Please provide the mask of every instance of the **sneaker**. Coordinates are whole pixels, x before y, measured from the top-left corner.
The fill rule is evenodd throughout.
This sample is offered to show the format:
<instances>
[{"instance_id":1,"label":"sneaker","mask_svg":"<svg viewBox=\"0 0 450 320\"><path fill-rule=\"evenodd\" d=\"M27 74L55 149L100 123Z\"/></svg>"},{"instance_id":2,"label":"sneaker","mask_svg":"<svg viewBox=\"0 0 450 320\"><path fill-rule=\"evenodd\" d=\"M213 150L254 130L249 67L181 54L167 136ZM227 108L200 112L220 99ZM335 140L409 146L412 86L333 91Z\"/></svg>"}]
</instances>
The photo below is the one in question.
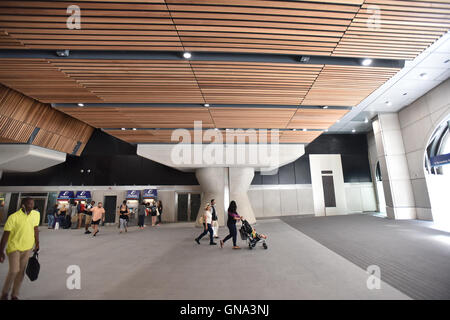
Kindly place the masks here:
<instances>
[{"instance_id":1,"label":"sneaker","mask_svg":"<svg viewBox=\"0 0 450 320\"><path fill-rule=\"evenodd\" d=\"M211 242L210 245L217 245L217 243L213 242Z\"/></svg>"},{"instance_id":2,"label":"sneaker","mask_svg":"<svg viewBox=\"0 0 450 320\"><path fill-rule=\"evenodd\" d=\"M84 234L88 234L92 233L88 230L84 232L86 233Z\"/></svg>"},{"instance_id":3,"label":"sneaker","mask_svg":"<svg viewBox=\"0 0 450 320\"><path fill-rule=\"evenodd\" d=\"M197 242L197 244L201 244L200 243L198 238L195 238L195 242Z\"/></svg>"}]
</instances>

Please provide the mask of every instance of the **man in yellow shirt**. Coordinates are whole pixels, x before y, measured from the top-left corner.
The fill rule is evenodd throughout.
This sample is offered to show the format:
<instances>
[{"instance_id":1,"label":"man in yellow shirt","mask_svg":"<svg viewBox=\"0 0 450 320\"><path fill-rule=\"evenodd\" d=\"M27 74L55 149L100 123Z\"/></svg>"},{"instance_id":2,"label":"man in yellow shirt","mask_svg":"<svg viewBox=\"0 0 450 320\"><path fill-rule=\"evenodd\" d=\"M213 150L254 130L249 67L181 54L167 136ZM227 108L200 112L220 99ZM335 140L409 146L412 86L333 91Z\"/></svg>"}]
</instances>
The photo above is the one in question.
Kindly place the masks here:
<instances>
[{"instance_id":1,"label":"man in yellow shirt","mask_svg":"<svg viewBox=\"0 0 450 320\"><path fill-rule=\"evenodd\" d=\"M9 216L4 227L4 232L0 242L0 263L4 263L5 255L4 251L7 243L6 253L9 261L9 269L2 291L1 300L7 300L11 286L13 287L11 297L12 300L18 300L18 295L25 273L26 268L31 251L35 245L35 251L39 251L39 232L38 228L40 221L40 215L37 211L33 210L34 206L34 200L30 198L26 198L23 202L21 209Z\"/></svg>"}]
</instances>

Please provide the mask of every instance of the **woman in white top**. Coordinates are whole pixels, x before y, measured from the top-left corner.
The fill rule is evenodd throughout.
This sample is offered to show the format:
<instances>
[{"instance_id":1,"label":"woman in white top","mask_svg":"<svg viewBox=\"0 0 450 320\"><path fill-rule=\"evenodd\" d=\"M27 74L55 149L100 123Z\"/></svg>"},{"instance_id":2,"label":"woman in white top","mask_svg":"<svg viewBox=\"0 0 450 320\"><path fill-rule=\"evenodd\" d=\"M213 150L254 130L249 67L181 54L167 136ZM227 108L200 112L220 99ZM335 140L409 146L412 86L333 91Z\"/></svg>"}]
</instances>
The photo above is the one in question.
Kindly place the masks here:
<instances>
[{"instance_id":1,"label":"woman in white top","mask_svg":"<svg viewBox=\"0 0 450 320\"><path fill-rule=\"evenodd\" d=\"M195 237L195 241L199 244L200 244L200 239L204 236L209 232L210 236L210 245L214 245L218 244L213 241L213 236L212 221L212 217L211 206L208 202L205 207L205 211L203 217L204 230L202 234L196 238Z\"/></svg>"}]
</instances>

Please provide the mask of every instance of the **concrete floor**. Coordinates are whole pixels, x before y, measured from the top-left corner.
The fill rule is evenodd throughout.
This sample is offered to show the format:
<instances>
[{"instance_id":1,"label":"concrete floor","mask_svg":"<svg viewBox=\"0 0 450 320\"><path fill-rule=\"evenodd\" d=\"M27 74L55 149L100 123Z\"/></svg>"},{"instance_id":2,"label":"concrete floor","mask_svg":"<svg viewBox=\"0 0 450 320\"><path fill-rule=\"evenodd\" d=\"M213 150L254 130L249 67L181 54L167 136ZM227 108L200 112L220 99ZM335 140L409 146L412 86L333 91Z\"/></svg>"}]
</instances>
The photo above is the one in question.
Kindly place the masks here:
<instances>
[{"instance_id":1,"label":"concrete floor","mask_svg":"<svg viewBox=\"0 0 450 320\"><path fill-rule=\"evenodd\" d=\"M230 241L224 249L208 246L208 239L204 238L201 245L197 245L193 240L201 230L190 224L170 224L143 230L132 227L127 234L118 234L117 227L103 227L96 239L80 230L49 230L42 226L40 255L41 271L39 279L34 282L25 279L21 293L22 299L409 299L405 295L382 281L381 290L368 290L366 284L368 274L362 269L278 219L258 221L257 230L268 235L269 250L259 247L251 251L245 247L241 250L232 250ZM69 276L66 272L69 265L78 265L81 270L81 289L67 290L66 281ZM0 281L4 280L7 270L7 263L0 265ZM220 231L222 237L227 233L223 227Z\"/></svg>"}]
</instances>

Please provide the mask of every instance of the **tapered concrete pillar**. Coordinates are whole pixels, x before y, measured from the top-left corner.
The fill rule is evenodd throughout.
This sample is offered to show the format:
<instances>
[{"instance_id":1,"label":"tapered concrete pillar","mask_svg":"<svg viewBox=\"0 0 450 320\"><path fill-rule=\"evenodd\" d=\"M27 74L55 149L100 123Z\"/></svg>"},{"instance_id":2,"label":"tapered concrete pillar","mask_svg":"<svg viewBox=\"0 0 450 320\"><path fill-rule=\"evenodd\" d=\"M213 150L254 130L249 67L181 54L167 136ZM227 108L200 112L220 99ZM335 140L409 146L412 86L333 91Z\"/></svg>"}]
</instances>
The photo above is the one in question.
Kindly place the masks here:
<instances>
[{"instance_id":1,"label":"tapered concrete pillar","mask_svg":"<svg viewBox=\"0 0 450 320\"><path fill-rule=\"evenodd\" d=\"M229 187L230 201L236 201L237 207L237 212L247 220L251 224L255 223L256 219L250 201L248 197L248 190L253 179L254 175L254 168L229 168Z\"/></svg>"},{"instance_id":2,"label":"tapered concrete pillar","mask_svg":"<svg viewBox=\"0 0 450 320\"><path fill-rule=\"evenodd\" d=\"M395 219L416 219L416 213L414 197L412 188L400 125L397 113L387 113L385 114L379 114L377 119L372 123L377 151L377 157L380 164L386 207L386 211L388 218Z\"/></svg>"},{"instance_id":3,"label":"tapered concrete pillar","mask_svg":"<svg viewBox=\"0 0 450 320\"><path fill-rule=\"evenodd\" d=\"M200 227L199 218L203 215L205 203L210 203L211 199L215 199L216 205L215 204L216 212L218 217L219 225L223 226L225 222L224 213L226 209L224 204L225 182L225 175L228 168L218 167L207 167L203 168L196 169L196 176L199 183L202 189L203 193L201 204L196 221L196 225Z\"/></svg>"}]
</instances>

